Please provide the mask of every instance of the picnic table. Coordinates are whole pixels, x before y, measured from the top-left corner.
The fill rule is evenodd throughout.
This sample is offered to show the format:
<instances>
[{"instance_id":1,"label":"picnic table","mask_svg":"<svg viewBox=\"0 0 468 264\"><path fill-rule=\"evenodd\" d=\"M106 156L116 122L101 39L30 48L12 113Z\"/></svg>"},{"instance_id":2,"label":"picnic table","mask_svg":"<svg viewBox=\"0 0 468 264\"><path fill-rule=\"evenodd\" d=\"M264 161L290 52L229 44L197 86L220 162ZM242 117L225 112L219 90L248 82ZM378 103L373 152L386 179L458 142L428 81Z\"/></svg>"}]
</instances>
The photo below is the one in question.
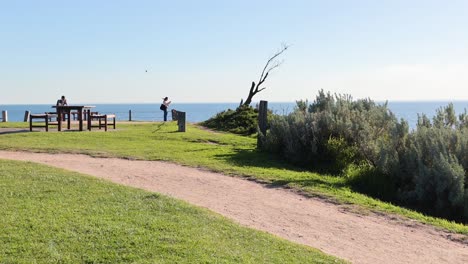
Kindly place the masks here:
<instances>
[{"instance_id":1,"label":"picnic table","mask_svg":"<svg viewBox=\"0 0 468 264\"><path fill-rule=\"evenodd\" d=\"M70 129L71 125L71 112L72 110L76 110L78 112L79 130L83 132L83 119L89 120L90 114L90 109L95 107L96 106L74 105L68 105L62 106L58 105L56 106L52 106L52 108L56 108L57 115L58 121L58 131L61 131L62 125L63 115L66 114L68 115L67 124L67 128ZM88 125L89 127L89 122Z\"/></svg>"}]
</instances>

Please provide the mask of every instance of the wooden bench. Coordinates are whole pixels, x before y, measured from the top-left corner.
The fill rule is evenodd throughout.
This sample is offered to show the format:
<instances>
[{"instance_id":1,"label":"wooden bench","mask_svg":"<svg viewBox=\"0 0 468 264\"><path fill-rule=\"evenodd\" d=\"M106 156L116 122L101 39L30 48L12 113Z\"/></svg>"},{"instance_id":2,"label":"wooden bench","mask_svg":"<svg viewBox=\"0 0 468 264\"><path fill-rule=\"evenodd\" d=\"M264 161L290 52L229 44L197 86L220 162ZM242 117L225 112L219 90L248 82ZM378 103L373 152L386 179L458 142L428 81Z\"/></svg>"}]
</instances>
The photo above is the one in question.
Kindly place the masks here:
<instances>
[{"instance_id":1,"label":"wooden bench","mask_svg":"<svg viewBox=\"0 0 468 264\"><path fill-rule=\"evenodd\" d=\"M116 127L116 115L114 114L92 114L91 113L89 122L90 121L89 129L91 132L92 127L98 127L99 129L104 128L106 132L108 127L109 126L113 126L113 129L117 128ZM93 124L93 120L98 122L97 124ZM108 121L109 119L113 121L110 122Z\"/></svg>"},{"instance_id":2,"label":"wooden bench","mask_svg":"<svg viewBox=\"0 0 468 264\"><path fill-rule=\"evenodd\" d=\"M30 131L33 131L33 128L35 127L46 128L44 129L48 132L50 124L51 125L58 125L58 122L54 122L48 121L54 116L51 114L46 113L44 114L30 114L29 119ZM36 120L43 121L38 124L38 122L34 122L34 120Z\"/></svg>"},{"instance_id":3,"label":"wooden bench","mask_svg":"<svg viewBox=\"0 0 468 264\"><path fill-rule=\"evenodd\" d=\"M56 121L58 121L57 118L58 116L56 112L46 112L44 113L48 115L48 118L49 122L52 122L52 120L54 117Z\"/></svg>"},{"instance_id":4,"label":"wooden bench","mask_svg":"<svg viewBox=\"0 0 468 264\"><path fill-rule=\"evenodd\" d=\"M75 111L70 113L72 115L72 119L75 120L80 120L81 117L83 120L87 120L87 116L84 112L82 117L79 116L79 112ZM90 112L91 115L96 115L99 113L97 112Z\"/></svg>"}]
</instances>

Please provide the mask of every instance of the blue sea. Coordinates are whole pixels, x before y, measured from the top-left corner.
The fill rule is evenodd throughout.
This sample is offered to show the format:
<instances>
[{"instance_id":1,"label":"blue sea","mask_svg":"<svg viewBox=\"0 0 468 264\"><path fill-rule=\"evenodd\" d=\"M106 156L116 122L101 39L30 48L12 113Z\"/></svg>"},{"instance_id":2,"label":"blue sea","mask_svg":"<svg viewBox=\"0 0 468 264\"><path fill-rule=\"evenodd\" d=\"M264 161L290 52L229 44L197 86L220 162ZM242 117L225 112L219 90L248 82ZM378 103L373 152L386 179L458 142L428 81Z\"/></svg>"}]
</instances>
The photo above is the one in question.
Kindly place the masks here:
<instances>
[{"instance_id":1,"label":"blue sea","mask_svg":"<svg viewBox=\"0 0 468 264\"><path fill-rule=\"evenodd\" d=\"M163 113L159 108L159 104L82 104L85 105L92 105L96 106L93 110L104 113L115 113L118 120L123 121L129 120L129 111L131 111L133 121L163 121ZM438 108L448 105L449 101L435 101L431 102L388 102L388 107L397 117L407 120L411 128L414 128L417 122L417 115L423 113L430 117L433 116ZM186 112L187 122L200 122L208 119L217 113L227 109L235 109L239 103L172 103L170 109ZM32 113L40 113L53 111L50 104L38 104L36 105L0 105L0 111L8 111L8 121L13 122L23 121L25 111L29 111ZM295 102L269 102L267 107L277 114L289 114L294 108ZM468 107L468 101L453 101L455 110L457 114L464 112Z\"/></svg>"}]
</instances>

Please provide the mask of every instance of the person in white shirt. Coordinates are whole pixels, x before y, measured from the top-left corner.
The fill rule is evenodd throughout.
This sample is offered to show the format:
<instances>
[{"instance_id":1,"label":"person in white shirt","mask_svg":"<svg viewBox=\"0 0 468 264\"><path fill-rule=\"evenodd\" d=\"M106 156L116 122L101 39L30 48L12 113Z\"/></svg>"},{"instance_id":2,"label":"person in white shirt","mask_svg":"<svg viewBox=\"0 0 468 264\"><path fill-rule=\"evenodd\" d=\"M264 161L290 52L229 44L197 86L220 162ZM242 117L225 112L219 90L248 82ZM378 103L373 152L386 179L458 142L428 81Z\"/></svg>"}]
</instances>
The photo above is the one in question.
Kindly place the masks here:
<instances>
[{"instance_id":1,"label":"person in white shirt","mask_svg":"<svg viewBox=\"0 0 468 264\"><path fill-rule=\"evenodd\" d=\"M169 106L171 103L171 101L169 101L168 97L164 97L163 100L163 101L160 108L163 112L164 110L164 121L167 121L167 115Z\"/></svg>"}]
</instances>

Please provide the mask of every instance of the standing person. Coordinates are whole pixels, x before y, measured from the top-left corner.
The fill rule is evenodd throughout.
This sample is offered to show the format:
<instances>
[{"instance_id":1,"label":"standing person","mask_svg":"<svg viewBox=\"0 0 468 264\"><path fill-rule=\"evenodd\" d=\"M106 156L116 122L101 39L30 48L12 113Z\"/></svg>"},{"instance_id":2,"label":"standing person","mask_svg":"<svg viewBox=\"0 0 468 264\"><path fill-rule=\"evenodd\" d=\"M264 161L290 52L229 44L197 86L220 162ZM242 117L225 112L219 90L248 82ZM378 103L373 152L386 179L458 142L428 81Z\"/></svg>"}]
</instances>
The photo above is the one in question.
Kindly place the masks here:
<instances>
[{"instance_id":1,"label":"standing person","mask_svg":"<svg viewBox=\"0 0 468 264\"><path fill-rule=\"evenodd\" d=\"M163 101L160 107L161 110L164 111L164 121L167 121L167 116L168 108L171 102L171 101L168 100L168 97L164 97L163 100Z\"/></svg>"}]
</instances>

